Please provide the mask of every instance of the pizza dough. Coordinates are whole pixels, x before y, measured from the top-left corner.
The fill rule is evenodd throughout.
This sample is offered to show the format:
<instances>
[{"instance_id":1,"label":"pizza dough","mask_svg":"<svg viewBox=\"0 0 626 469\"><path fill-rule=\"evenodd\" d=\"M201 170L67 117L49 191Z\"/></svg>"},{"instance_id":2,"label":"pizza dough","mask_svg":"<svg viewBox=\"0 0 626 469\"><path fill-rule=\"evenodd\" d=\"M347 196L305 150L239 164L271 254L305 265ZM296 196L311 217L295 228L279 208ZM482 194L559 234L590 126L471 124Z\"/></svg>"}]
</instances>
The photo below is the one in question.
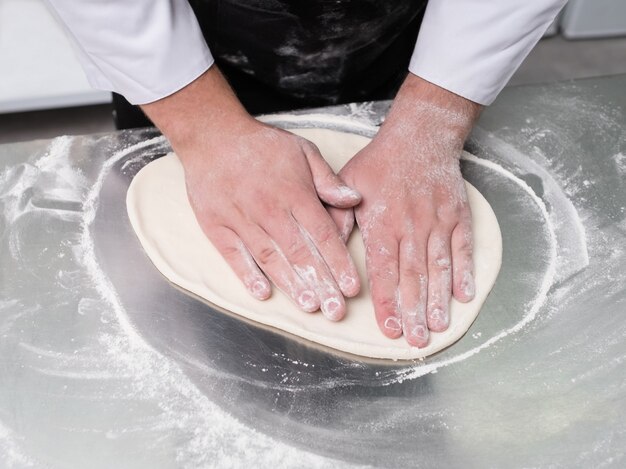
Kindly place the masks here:
<instances>
[{"instance_id":1,"label":"pizza dough","mask_svg":"<svg viewBox=\"0 0 626 469\"><path fill-rule=\"evenodd\" d=\"M367 357L393 359L413 359L427 356L452 344L464 335L476 317L495 281L501 265L502 243L498 222L489 204L475 188L467 183L468 195L473 217L476 296L474 300L465 304L452 300L450 327L443 333L431 333L429 344L426 348L410 347L403 338L387 339L377 327L367 285L364 249L360 235L357 231L351 236L348 247L361 276L362 290L358 296L347 300L347 315L341 322L330 322L320 312L311 314L300 311L282 292L274 288L270 300L260 301L250 296L246 289L202 232L187 199L183 169L176 155L170 154L145 166L132 181L127 196L127 208L131 223L145 251L158 270L170 281L214 304L249 319L338 350ZM299 129L294 132L314 142L336 172L347 160L368 143L369 139L357 135L322 129Z\"/></svg>"}]
</instances>

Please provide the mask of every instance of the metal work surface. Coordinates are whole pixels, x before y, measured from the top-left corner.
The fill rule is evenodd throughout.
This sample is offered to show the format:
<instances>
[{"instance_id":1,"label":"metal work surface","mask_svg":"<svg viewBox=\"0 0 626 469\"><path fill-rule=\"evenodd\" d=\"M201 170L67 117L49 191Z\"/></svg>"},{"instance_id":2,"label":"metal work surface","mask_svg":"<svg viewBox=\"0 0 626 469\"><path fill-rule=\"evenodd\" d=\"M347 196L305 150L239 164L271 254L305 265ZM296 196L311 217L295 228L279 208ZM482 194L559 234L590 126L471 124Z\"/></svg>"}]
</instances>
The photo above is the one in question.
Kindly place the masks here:
<instances>
[{"instance_id":1,"label":"metal work surface","mask_svg":"<svg viewBox=\"0 0 626 469\"><path fill-rule=\"evenodd\" d=\"M0 146L0 467L102 468L237 467L328 467L347 466L415 467L622 467L626 464L626 328L626 76L560 84L508 89L483 115L466 148L478 157L462 161L465 176L491 202L502 229L504 250L501 274L477 321L457 344L423 361L388 363L341 355L217 311L166 282L145 256L126 218L125 196L130 180L144 164L170 151L167 142L152 129ZM366 103L265 118L284 127L322 126L372 136L389 103Z\"/></svg>"}]
</instances>

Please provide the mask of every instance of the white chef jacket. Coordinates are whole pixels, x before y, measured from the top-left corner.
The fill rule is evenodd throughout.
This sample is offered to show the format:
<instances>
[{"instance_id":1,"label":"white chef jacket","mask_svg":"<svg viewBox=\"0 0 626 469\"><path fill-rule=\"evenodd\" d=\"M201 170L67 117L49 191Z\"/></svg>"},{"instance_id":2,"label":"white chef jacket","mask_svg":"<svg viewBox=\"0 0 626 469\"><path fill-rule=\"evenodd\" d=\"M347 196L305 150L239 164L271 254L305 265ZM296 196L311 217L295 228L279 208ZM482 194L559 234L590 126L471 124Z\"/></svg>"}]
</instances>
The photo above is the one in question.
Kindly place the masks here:
<instances>
[{"instance_id":1,"label":"white chef jacket","mask_svg":"<svg viewBox=\"0 0 626 469\"><path fill-rule=\"evenodd\" d=\"M193 81L215 62L187 0L48 0L76 41L79 57L91 85L95 88L117 92L134 104L143 104L155 101L174 93ZM488 105L492 102L568 0L429 0L408 70L434 84L480 104Z\"/></svg>"}]
</instances>

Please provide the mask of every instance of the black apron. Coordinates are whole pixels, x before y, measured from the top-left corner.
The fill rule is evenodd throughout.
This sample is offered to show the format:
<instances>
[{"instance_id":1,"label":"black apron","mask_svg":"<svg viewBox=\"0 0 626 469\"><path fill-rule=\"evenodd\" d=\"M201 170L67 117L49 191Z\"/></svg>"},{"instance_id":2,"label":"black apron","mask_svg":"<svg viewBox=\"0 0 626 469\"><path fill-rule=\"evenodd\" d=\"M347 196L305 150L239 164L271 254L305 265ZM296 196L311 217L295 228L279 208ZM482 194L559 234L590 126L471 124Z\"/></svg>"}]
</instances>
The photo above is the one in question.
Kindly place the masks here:
<instances>
[{"instance_id":1,"label":"black apron","mask_svg":"<svg viewBox=\"0 0 626 469\"><path fill-rule=\"evenodd\" d=\"M393 97L405 77L427 0L189 0L217 64L248 111L254 114L369 100L389 99ZM115 98L118 126L121 122L122 101L119 96Z\"/></svg>"}]
</instances>

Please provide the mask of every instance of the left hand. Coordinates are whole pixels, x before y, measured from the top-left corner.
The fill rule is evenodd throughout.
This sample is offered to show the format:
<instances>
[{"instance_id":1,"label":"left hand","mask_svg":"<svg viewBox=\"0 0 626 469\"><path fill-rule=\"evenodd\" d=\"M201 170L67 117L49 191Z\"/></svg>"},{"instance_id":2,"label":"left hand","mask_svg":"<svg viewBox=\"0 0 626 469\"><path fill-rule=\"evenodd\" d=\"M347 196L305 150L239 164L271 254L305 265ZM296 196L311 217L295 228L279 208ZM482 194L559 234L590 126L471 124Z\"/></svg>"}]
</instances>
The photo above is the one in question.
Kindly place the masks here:
<instances>
[{"instance_id":1,"label":"left hand","mask_svg":"<svg viewBox=\"0 0 626 469\"><path fill-rule=\"evenodd\" d=\"M410 74L377 136L340 171L341 178L363 196L362 203L352 211L330 208L329 212L346 240L352 228L355 216L366 248L366 265L377 322L382 332L391 339L403 336L413 346L423 347L427 345L430 331L442 332L449 326L449 304L452 293L458 301L468 302L474 297L471 214L459 163L463 143L480 111L480 106Z\"/></svg>"}]
</instances>

